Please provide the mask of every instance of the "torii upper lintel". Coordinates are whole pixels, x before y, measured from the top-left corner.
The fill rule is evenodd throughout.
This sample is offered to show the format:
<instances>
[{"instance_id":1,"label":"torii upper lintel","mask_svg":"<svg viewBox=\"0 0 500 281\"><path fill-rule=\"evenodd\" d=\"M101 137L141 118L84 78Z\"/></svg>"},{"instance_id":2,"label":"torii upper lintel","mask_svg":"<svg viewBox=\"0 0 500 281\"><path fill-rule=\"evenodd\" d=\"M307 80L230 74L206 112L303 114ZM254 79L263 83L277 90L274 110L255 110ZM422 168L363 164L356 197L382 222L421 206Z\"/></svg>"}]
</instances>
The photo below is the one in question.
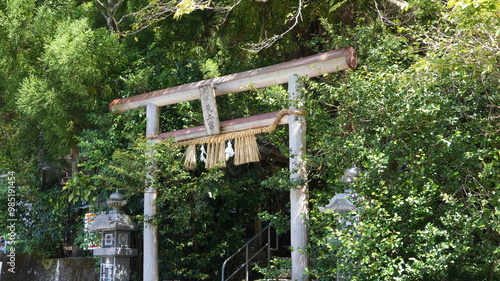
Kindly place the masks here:
<instances>
[{"instance_id":1,"label":"torii upper lintel","mask_svg":"<svg viewBox=\"0 0 500 281\"><path fill-rule=\"evenodd\" d=\"M173 87L130 97L113 100L109 105L110 110L119 113L132 109L145 106L149 103L155 104L157 106L164 106L177 103L199 99L199 88L203 86L214 84L215 96L245 91L249 88L260 88L274 85L287 83L290 76L293 75L313 77L328 73L354 68L357 66L357 57L354 48L350 47L348 48L343 48L295 60L274 65L238 73L200 81Z\"/></svg>"}]
</instances>

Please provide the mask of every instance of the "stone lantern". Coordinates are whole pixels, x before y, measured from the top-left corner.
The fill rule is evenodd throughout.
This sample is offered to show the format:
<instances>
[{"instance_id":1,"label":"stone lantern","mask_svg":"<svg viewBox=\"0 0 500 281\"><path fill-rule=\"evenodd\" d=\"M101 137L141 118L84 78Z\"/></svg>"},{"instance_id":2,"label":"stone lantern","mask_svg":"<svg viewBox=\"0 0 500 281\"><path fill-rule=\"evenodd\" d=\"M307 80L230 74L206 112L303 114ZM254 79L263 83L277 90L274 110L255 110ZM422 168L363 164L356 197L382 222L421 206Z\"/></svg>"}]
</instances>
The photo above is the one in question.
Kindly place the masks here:
<instances>
[{"instance_id":1,"label":"stone lantern","mask_svg":"<svg viewBox=\"0 0 500 281\"><path fill-rule=\"evenodd\" d=\"M348 188L342 193L336 194L330 201L327 205L323 207L318 207L321 212L333 211L343 214L358 210L358 208L354 205L353 201L357 201L357 193ZM344 176L340 180L348 186L358 177L361 171L354 163L352 166L344 171Z\"/></svg>"},{"instance_id":2,"label":"stone lantern","mask_svg":"<svg viewBox=\"0 0 500 281\"><path fill-rule=\"evenodd\" d=\"M344 171L344 176L340 180L347 185L348 188L344 190L344 192L335 195L326 206L318 208L322 212L336 212L344 215L339 218L340 229L359 221L359 216L356 215L346 216L349 212L358 210L359 208L354 204L358 199L357 193L349 188L350 184L360 175L361 170L354 165ZM351 273L341 269L340 264L349 262L349 257L343 257L338 262L338 268L336 280L339 281L347 281L352 279ZM332 243L338 243L338 241L331 240Z\"/></svg>"},{"instance_id":3,"label":"stone lantern","mask_svg":"<svg viewBox=\"0 0 500 281\"><path fill-rule=\"evenodd\" d=\"M131 237L132 231L138 230L139 227L131 221L130 217L123 212L122 208L126 205L127 201L123 199L123 195L117 190L107 200L107 204L113 209L107 214L101 214L96 217L93 222L89 225L89 229L98 231L102 233L101 247L93 250L94 256L101 257L100 277L99 281L128 281L130 278L130 258L137 255L137 249L131 248Z\"/></svg>"}]
</instances>

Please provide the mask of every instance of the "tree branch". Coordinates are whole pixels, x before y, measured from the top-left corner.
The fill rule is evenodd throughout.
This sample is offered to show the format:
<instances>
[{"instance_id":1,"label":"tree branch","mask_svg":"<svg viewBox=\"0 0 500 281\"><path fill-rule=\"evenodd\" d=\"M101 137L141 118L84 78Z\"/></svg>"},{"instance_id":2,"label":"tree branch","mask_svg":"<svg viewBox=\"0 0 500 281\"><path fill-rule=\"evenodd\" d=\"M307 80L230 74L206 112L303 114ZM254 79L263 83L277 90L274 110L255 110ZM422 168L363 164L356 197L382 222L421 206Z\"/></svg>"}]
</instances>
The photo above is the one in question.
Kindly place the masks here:
<instances>
[{"instance_id":1,"label":"tree branch","mask_svg":"<svg viewBox=\"0 0 500 281\"><path fill-rule=\"evenodd\" d=\"M256 53L273 45L273 44L284 36L296 27L302 18L303 0L299 0L299 3L296 14L294 16L291 20L293 23L287 30L280 34L277 34L269 38L259 41L261 42L255 43L247 43L245 44L241 47L242 49L252 53Z\"/></svg>"}]
</instances>

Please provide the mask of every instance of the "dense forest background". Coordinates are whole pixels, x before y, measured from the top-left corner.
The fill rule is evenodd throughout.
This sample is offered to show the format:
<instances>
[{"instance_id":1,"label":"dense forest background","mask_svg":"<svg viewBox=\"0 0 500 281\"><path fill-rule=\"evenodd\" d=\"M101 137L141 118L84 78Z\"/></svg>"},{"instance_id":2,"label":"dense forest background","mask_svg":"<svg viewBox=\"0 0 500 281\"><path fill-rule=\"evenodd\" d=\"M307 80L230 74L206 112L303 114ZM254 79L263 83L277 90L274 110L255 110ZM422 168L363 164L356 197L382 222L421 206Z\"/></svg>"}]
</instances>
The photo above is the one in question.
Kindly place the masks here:
<instances>
[{"instance_id":1,"label":"dense forest background","mask_svg":"<svg viewBox=\"0 0 500 281\"><path fill-rule=\"evenodd\" d=\"M52 257L64 256L63 246L82 243L83 213L105 211L105 198L118 188L129 198L126 212L142 223L142 201L145 176L145 110L135 110L119 115L108 112L110 100L278 63L342 47L355 47L360 64L356 69L305 80L307 116L307 154L311 212L309 220L310 238L308 253L313 259L308 273L317 280L331 280L338 270L349 271L355 280L500 280L500 22L500 2L496 0L369 0L227 0L215 1L189 0L175 1L155 0L3 0L0 5L0 175L15 171L18 229L17 250ZM221 262L243 241L250 222L258 216L280 228L287 227L288 177L287 127L275 131L257 136L260 144L279 149L279 155L267 156L259 163L209 170L199 167L193 171L184 171L182 149L166 141L158 146L158 217L154 218L160 228L161 279L218 280ZM276 86L217 98L221 121L288 108L286 86ZM354 162L363 172L352 186L361 197L358 223L339 229L339 214L318 212L318 206L325 206L332 196L346 188L338 178ZM203 124L200 105L194 101L161 108L161 132ZM6 231L8 180L1 180L0 227Z\"/></svg>"}]
</instances>

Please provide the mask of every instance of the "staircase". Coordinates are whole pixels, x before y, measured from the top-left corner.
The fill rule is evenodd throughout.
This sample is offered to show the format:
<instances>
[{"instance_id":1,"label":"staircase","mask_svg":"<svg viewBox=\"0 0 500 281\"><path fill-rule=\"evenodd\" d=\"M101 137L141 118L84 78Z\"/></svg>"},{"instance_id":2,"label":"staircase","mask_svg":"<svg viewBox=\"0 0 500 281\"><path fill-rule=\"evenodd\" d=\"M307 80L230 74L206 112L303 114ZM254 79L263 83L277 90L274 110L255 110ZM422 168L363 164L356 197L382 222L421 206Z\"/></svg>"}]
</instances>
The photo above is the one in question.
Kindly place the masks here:
<instances>
[{"instance_id":1,"label":"staircase","mask_svg":"<svg viewBox=\"0 0 500 281\"><path fill-rule=\"evenodd\" d=\"M262 263L267 262L267 266L270 266L271 256L271 252L277 251L279 247L278 234L271 235L271 227L268 225L247 242L233 254L224 261L221 271L221 281L238 280L242 280L249 281L259 279L252 276L252 272L256 273L252 268L257 264L263 267ZM255 243L259 239L264 240L267 242L260 247ZM274 249L272 246L271 236L274 236ZM267 236L267 240L262 238ZM288 280L286 279L278 279L281 280Z\"/></svg>"}]
</instances>

